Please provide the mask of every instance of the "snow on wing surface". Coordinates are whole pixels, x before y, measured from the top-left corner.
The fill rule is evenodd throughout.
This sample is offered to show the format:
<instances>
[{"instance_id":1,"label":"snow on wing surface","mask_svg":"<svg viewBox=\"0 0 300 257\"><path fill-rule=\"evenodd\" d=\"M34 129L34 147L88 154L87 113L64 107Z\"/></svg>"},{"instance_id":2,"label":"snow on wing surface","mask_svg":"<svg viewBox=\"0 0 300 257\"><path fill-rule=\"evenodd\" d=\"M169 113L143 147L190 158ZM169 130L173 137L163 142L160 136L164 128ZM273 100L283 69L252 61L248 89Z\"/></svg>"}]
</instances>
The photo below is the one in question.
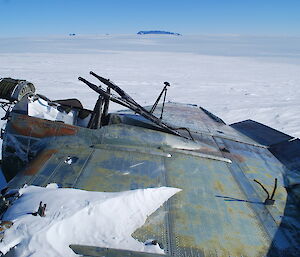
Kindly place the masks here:
<instances>
[{"instance_id":1,"label":"snow on wing surface","mask_svg":"<svg viewBox=\"0 0 300 257\"><path fill-rule=\"evenodd\" d=\"M19 191L21 196L5 214L3 219L13 220L14 224L10 230L6 231L5 237L0 245L0 250L4 253L11 247L18 245L14 250L15 255L20 257L31 256L40 256L41 253L46 256L76 256L69 247L70 244L80 244L114 248L118 248L136 251L159 253L164 254L163 250L157 245L146 245L131 237L131 234L139 227L143 225L148 216L173 195L180 191L180 189L165 187L133 190L115 193L91 192L75 189L58 188L52 185L45 188L33 186L24 187ZM34 216L30 214L35 211L40 201L47 204L46 213L45 217Z\"/></svg>"}]
</instances>

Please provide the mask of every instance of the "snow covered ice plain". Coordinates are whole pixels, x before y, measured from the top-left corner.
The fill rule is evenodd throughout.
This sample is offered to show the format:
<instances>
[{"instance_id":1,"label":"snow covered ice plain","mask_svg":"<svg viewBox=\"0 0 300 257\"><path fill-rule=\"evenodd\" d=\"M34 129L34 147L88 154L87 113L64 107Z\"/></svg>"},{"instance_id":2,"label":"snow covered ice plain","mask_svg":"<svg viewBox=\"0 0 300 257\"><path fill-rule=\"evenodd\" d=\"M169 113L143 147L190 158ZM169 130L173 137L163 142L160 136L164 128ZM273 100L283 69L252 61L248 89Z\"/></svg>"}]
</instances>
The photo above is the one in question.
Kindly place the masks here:
<instances>
[{"instance_id":1,"label":"snow covered ice plain","mask_svg":"<svg viewBox=\"0 0 300 257\"><path fill-rule=\"evenodd\" d=\"M135 99L143 105L152 105L163 86L164 81L170 82L171 86L166 100L200 105L220 117L227 123L231 123L249 119L257 121L296 137L300 137L300 121L299 117L300 103L299 99L300 73L300 37L269 37L226 35L186 36L150 35L92 35L91 36L28 38L0 38L0 77L8 77L25 79L34 83L38 92L47 96L51 99L58 99L76 97L80 99L86 108L92 108L97 98L94 92L77 80L78 75L93 80L88 74L90 70L112 80L123 88ZM114 105L111 110L116 110L122 107Z\"/></svg>"},{"instance_id":2,"label":"snow covered ice plain","mask_svg":"<svg viewBox=\"0 0 300 257\"><path fill-rule=\"evenodd\" d=\"M172 85L168 92L167 100L179 102L196 104L205 108L220 117L229 124L247 119L252 119L296 137L300 137L299 101L300 69L300 38L286 37L269 37L226 35L183 36L179 37L160 35L90 35L90 36L30 38L0 38L0 77L8 77L25 79L34 83L38 92L53 100L74 97L80 99L86 108L93 108L98 95L76 79L79 75L97 83L89 74L90 70L112 80L123 88L142 105L152 105L161 90L165 80ZM4 248L15 244L22 240L26 255L38 249L33 240L30 248L26 248L27 237L22 239L18 235L23 234L22 226L15 226ZM60 231L66 223L59 220L65 213L58 213L54 207L49 212L51 218L59 218L49 232ZM22 190L24 194L43 193L47 195L51 190L57 195L61 189L51 187L46 189L29 187ZM81 219L89 207L84 204L94 198L89 196L87 200L83 198L76 206L76 218ZM140 212L149 214L175 193L174 189L164 189L169 192L164 199L152 200L154 204L146 213L141 208ZM33 217L18 212L6 214L21 223ZM131 249L144 246L134 241L128 234L124 235L133 245ZM25 205L29 212L38 205L39 197L31 206ZM42 240L43 234L33 230L42 238L36 237L37 241ZM107 242L102 246L113 247L112 242ZM113 104L111 110L123 108ZM119 199L129 196L125 191ZM156 195L151 193L144 196L152 198ZM14 207L22 209L24 202ZM55 249L48 256L56 256ZM70 212L75 211L67 206L66 210ZM69 250L64 245L59 249ZM152 189L157 193L163 189ZM135 202L137 207L143 200ZM50 241L44 242L51 246L51 234ZM140 195L141 191L131 193ZM104 199L107 195L101 195ZM97 205L91 205L97 209Z\"/></svg>"}]
</instances>

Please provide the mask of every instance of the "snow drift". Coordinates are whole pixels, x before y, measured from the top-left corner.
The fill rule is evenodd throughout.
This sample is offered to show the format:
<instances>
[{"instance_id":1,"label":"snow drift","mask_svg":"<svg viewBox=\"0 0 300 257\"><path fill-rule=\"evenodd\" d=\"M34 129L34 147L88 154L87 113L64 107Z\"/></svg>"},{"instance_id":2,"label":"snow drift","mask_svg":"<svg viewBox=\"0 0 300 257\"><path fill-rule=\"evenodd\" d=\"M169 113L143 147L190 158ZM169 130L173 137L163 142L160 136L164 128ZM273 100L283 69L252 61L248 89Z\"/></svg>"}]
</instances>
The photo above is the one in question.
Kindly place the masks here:
<instances>
[{"instance_id":1,"label":"snow drift","mask_svg":"<svg viewBox=\"0 0 300 257\"><path fill-rule=\"evenodd\" d=\"M147 245L131 237L131 234L145 223L147 217L157 209L172 196L181 190L180 189L167 187L141 189L115 193L99 192L92 192L76 189L58 188L56 184L50 184L46 188L34 186L30 186L20 189L20 198L15 201L13 205L5 214L3 218L14 222L13 226L5 232L5 236L3 240L0 244L0 249L3 253L7 252L10 248L14 247L17 252L18 256L76 256L69 247L70 244L79 244L111 248L115 248L156 253L164 253L162 249L157 245ZM34 216L31 213L36 211L40 201L47 204L46 213L46 217Z\"/></svg>"}]
</instances>

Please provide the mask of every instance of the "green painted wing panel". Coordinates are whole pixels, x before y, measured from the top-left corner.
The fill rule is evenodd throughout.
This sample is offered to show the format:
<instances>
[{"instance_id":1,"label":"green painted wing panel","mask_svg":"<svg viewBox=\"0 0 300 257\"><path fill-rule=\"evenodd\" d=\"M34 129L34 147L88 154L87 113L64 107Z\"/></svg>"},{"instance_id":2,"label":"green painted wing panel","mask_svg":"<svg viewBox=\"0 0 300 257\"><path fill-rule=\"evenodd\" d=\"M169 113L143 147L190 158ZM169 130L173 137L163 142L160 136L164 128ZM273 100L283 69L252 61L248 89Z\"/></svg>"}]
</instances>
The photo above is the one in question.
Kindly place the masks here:
<instances>
[{"instance_id":1,"label":"green painted wing panel","mask_svg":"<svg viewBox=\"0 0 300 257\"><path fill-rule=\"evenodd\" d=\"M242 255L247 256L259 256L268 249L269 241L265 232L250 205L245 201L229 201L221 196L230 196L240 199L246 200L247 198L240 189L227 166L230 165L223 162L209 160L192 156L185 156L178 154L173 154L172 158L165 161L166 181L168 186L177 187L183 190L170 199L167 203L167 221L169 232L168 254L176 256L238 256Z\"/></svg>"},{"instance_id":2,"label":"green painted wing panel","mask_svg":"<svg viewBox=\"0 0 300 257\"><path fill-rule=\"evenodd\" d=\"M155 187L165 185L163 178L164 171L163 160L166 157L137 152L103 149L95 149L94 152L81 175L74 186L77 188L84 188L88 190L112 192L128 190L140 188Z\"/></svg>"},{"instance_id":3,"label":"green painted wing panel","mask_svg":"<svg viewBox=\"0 0 300 257\"><path fill-rule=\"evenodd\" d=\"M113 192L142 188L165 186L177 187L183 190L174 196L149 217L144 225L134 232L132 236L142 242L150 238L155 238L169 255L181 257L218 256L279 256L286 252L290 256L299 249L299 213L292 198L284 187L284 176L286 169L268 150L220 122L213 119L204 111L198 108L172 104L167 104L164 116L165 121L179 125L185 125L195 132L195 142L168 134L122 123L110 125L97 130L78 128L77 134L62 137L58 136L45 138L36 143L45 146L23 171L9 183L9 187L17 188L26 183L43 186L49 183L57 183L63 187L73 187L87 190ZM275 204L271 206L264 205L265 193L252 179L257 179L271 192L275 177L278 178L278 188L275 195ZM105 256L146 256L145 254L106 249ZM75 249L85 250L85 256L99 256L87 254L98 254L101 249L81 246ZM21 145L26 150L26 139Z\"/></svg>"}]
</instances>

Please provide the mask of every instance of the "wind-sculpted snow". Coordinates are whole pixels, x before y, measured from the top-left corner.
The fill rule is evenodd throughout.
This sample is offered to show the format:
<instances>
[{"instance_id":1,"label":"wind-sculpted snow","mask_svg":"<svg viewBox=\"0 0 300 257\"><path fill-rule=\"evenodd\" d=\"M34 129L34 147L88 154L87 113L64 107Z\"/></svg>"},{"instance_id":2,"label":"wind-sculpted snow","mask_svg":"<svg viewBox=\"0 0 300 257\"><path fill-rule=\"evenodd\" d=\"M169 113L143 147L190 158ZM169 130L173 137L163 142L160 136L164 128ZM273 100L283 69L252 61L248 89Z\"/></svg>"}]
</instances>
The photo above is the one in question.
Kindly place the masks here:
<instances>
[{"instance_id":1,"label":"wind-sculpted snow","mask_svg":"<svg viewBox=\"0 0 300 257\"><path fill-rule=\"evenodd\" d=\"M95 192L91 192L75 189L63 189L57 188L56 184L50 184L45 188L34 186L30 186L20 189L21 196L4 215L4 219L13 221L14 225L10 229L6 231L4 239L0 245L0 250L4 253L17 244L16 251L19 257L32 256L76 256L69 247L70 244L79 244L112 248L117 248L138 251L142 251L156 253L165 253L158 245L146 245L131 237L131 234L145 223L147 217L162 205L166 201L181 189L166 187L142 189L113 193ZM47 204L45 217L35 216L29 214L36 211L40 201Z\"/></svg>"}]
</instances>

